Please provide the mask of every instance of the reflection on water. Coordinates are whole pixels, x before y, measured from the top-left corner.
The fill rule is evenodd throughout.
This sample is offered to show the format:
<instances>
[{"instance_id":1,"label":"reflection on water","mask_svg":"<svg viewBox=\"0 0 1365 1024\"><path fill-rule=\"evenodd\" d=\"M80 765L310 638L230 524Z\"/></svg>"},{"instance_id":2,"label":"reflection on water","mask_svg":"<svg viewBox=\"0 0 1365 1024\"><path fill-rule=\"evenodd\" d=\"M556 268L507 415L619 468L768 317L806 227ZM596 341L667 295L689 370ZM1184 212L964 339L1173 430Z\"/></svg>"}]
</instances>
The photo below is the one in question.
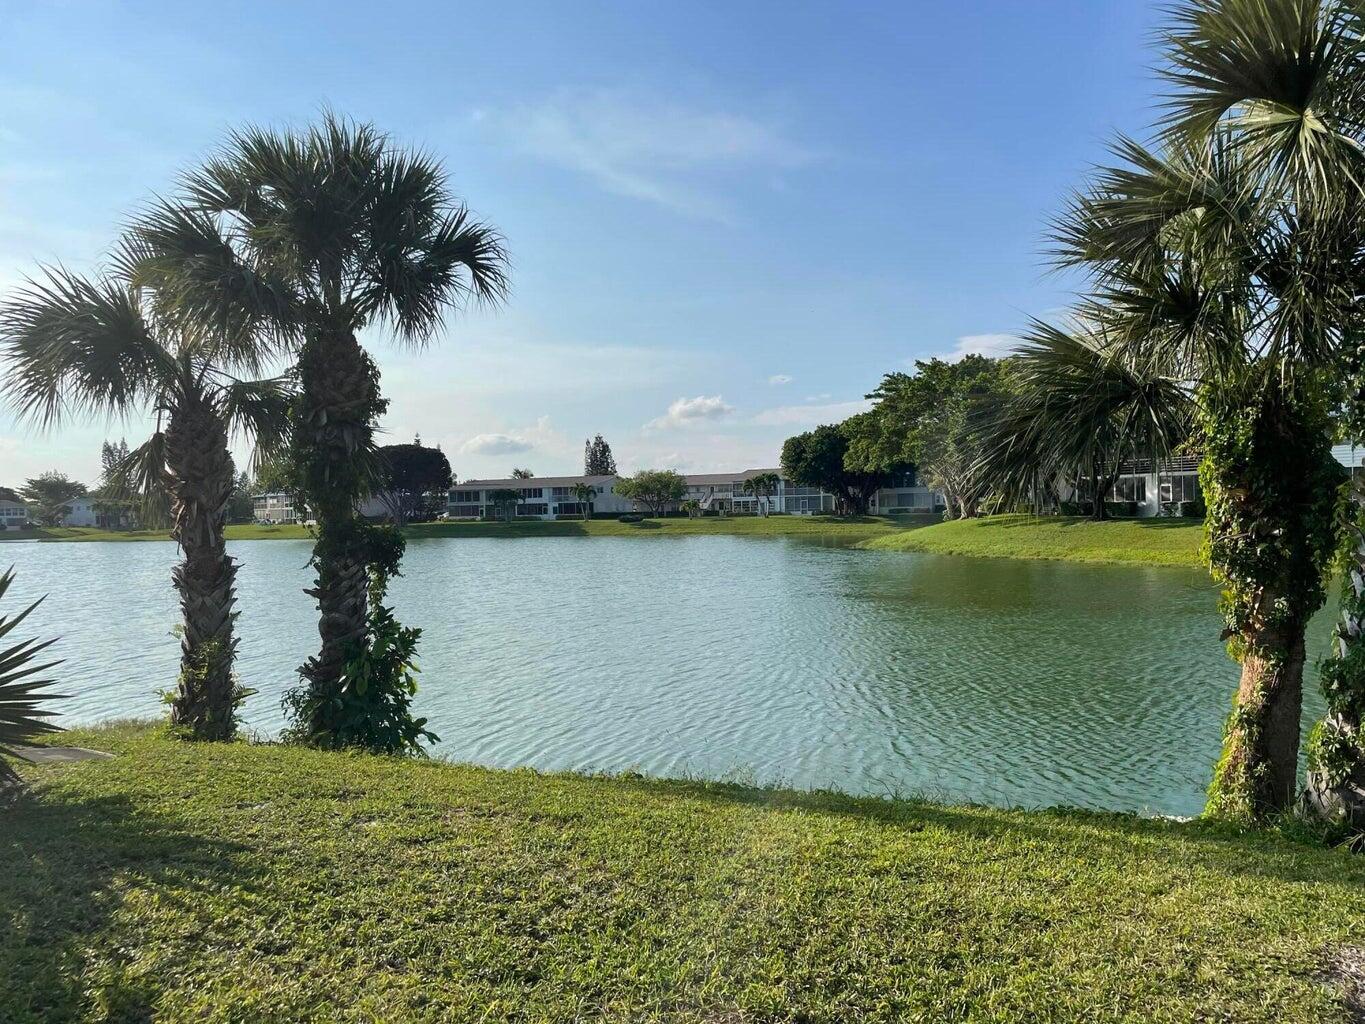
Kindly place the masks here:
<instances>
[{"instance_id":1,"label":"reflection on water","mask_svg":"<svg viewBox=\"0 0 1365 1024\"><path fill-rule=\"evenodd\" d=\"M1237 675L1220 646L1213 588L1199 570L1096 567L858 551L793 540L693 537L414 540L391 594L402 621L422 628L420 710L443 740L437 754L486 764L724 776L879 794L924 792L945 798L1028 805L1060 803L1177 813L1197 812ZM31 621L40 633L63 633L65 710L73 721L156 713L177 669L176 602L168 577L174 546L160 543L9 543L2 554L18 566L15 600L51 594ZM316 641L305 541L255 541L230 545L240 561L240 676L258 692L244 709L248 726L267 733L282 725L279 697ZM1322 649L1329 625L1325 614L1313 626L1313 650ZM1306 701L1306 720L1322 711L1315 692Z\"/></svg>"}]
</instances>

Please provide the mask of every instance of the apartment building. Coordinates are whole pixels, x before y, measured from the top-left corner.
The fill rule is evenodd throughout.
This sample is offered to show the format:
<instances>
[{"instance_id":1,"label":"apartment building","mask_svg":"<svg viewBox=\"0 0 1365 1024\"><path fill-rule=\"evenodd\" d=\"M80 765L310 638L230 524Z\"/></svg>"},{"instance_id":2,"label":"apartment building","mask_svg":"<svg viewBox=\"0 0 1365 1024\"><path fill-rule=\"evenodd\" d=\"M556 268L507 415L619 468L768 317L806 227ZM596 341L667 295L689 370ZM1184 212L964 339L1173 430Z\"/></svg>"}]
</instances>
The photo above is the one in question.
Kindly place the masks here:
<instances>
[{"instance_id":1,"label":"apartment building","mask_svg":"<svg viewBox=\"0 0 1365 1024\"><path fill-rule=\"evenodd\" d=\"M619 479L611 476L524 478L472 480L457 484L448 494L447 516L470 519L492 517L500 512L493 494L515 490L520 496L515 515L545 519L582 517L584 509L574 494L576 484L587 484L596 492L587 514L614 515L637 511L634 503L615 492ZM757 514L763 511L782 514L809 514L834 512L835 497L816 488L798 486L783 478L778 468L756 468L739 472L683 475L686 489L683 501L695 500L704 512L724 512L732 514ZM943 511L942 496L921 485L912 472L898 479L893 485L878 492L872 503L872 511L882 514L929 514ZM761 499L745 491L745 481L761 474L774 474L780 479L774 493ZM679 502L669 510L678 511Z\"/></svg>"}]
</instances>

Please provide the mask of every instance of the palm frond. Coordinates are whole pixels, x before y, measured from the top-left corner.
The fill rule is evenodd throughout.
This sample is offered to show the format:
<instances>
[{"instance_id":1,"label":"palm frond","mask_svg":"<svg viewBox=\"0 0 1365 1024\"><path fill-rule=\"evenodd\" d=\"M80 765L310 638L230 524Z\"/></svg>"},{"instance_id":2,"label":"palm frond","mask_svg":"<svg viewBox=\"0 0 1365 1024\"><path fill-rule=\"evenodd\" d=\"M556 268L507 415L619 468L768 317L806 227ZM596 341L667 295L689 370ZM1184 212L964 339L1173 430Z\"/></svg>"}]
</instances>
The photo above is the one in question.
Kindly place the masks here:
<instances>
[{"instance_id":1,"label":"palm frond","mask_svg":"<svg viewBox=\"0 0 1365 1024\"><path fill-rule=\"evenodd\" d=\"M1360 33L1349 30L1358 17L1351 4L1328 0L1184 0L1173 11L1174 29L1165 36L1168 63L1163 73L1176 90L1167 102L1165 125L1168 138L1201 138L1217 131L1222 122L1235 122L1237 137L1248 158L1307 193L1325 196L1347 181L1359 191L1365 162L1354 134L1361 127L1355 119L1364 67Z\"/></svg>"},{"instance_id":2,"label":"palm frond","mask_svg":"<svg viewBox=\"0 0 1365 1024\"><path fill-rule=\"evenodd\" d=\"M238 372L258 374L268 359L292 340L297 322L296 296L291 286L237 242L212 213L179 204L158 202L136 219L122 248L122 270L134 285L153 290L157 312L167 321L167 332L193 342L195 352Z\"/></svg>"},{"instance_id":3,"label":"palm frond","mask_svg":"<svg viewBox=\"0 0 1365 1024\"><path fill-rule=\"evenodd\" d=\"M217 395L220 411L230 430L250 437L253 441L252 471L256 469L265 461L284 451L289 443L292 404L296 397L294 376L286 374L275 378L248 381L230 380L222 384Z\"/></svg>"},{"instance_id":4,"label":"palm frond","mask_svg":"<svg viewBox=\"0 0 1365 1024\"><path fill-rule=\"evenodd\" d=\"M108 497L133 503L138 508L141 525L149 529L164 527L170 522L170 498L166 488L166 472L165 435L158 429L142 444L133 449L109 472L106 484Z\"/></svg>"},{"instance_id":5,"label":"palm frond","mask_svg":"<svg viewBox=\"0 0 1365 1024\"><path fill-rule=\"evenodd\" d=\"M0 348L8 358L10 367L4 389L9 401L21 416L47 427L56 425L68 411L96 414L122 414L159 394L175 378L175 361L155 338L136 293L114 281L94 282L59 269L48 269L41 280L30 280L0 311Z\"/></svg>"},{"instance_id":6,"label":"palm frond","mask_svg":"<svg viewBox=\"0 0 1365 1024\"><path fill-rule=\"evenodd\" d=\"M19 748L42 735L60 731L59 727L48 720L57 713L45 705L51 701L65 699L65 695L45 691L52 681L38 676L59 665L62 661L37 662L38 655L56 642L56 638L44 641L30 639L0 647L0 782L12 782L18 777L6 758L25 756ZM43 602L41 598L12 618L0 614L0 641L17 628ZM4 598L16 575L12 566L0 578L0 599Z\"/></svg>"}]
</instances>

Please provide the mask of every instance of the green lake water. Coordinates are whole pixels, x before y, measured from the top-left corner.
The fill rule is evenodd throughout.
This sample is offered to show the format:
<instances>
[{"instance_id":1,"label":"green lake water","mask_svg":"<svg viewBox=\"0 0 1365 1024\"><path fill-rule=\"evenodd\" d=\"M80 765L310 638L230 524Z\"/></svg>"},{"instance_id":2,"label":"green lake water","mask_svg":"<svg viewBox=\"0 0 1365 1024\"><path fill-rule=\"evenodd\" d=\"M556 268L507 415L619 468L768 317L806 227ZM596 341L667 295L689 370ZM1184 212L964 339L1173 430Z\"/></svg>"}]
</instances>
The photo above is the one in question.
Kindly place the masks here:
<instances>
[{"instance_id":1,"label":"green lake water","mask_svg":"<svg viewBox=\"0 0 1365 1024\"><path fill-rule=\"evenodd\" d=\"M442 740L433 755L497 766L644 772L1029 806L1059 804L1177 814L1198 812L1238 673L1219 644L1214 590L1203 571L964 558L864 551L798 539L676 538L415 539L390 593L401 620L422 628L419 709ZM15 543L2 552L19 570L11 605L47 592L49 598L29 621L38 633L61 633L63 709L71 722L162 712L156 691L171 686L177 668L176 601L168 575L176 550L168 543ZM305 541L247 541L229 545L239 561L239 674L257 692L244 710L247 726L266 735L281 727L280 697L316 641ZM1309 653L1322 651L1331 625L1325 613L1314 622ZM1310 673L1304 723L1322 712L1314 671Z\"/></svg>"}]
</instances>

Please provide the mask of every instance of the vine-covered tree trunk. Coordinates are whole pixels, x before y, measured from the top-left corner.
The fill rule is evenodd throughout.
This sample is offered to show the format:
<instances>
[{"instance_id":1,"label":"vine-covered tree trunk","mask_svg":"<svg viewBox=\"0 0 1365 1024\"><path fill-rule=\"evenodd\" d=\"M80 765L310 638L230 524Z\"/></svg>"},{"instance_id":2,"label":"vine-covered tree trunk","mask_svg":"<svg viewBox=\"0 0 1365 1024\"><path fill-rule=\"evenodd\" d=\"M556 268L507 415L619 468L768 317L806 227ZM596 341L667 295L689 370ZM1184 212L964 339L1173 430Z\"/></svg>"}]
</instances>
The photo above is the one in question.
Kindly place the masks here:
<instances>
[{"instance_id":1,"label":"vine-covered tree trunk","mask_svg":"<svg viewBox=\"0 0 1365 1024\"><path fill-rule=\"evenodd\" d=\"M1365 825L1365 739L1360 731L1365 718L1365 477L1353 481L1354 519L1345 539L1349 547L1348 570L1343 589L1340 619L1334 635L1333 655L1322 664L1322 689L1328 705L1327 715L1315 728L1309 742L1306 802L1322 817L1358 828Z\"/></svg>"},{"instance_id":2,"label":"vine-covered tree trunk","mask_svg":"<svg viewBox=\"0 0 1365 1024\"><path fill-rule=\"evenodd\" d=\"M1206 815L1260 822L1289 808L1296 794L1306 624L1325 599L1324 578L1333 552L1334 514L1340 469L1331 457L1329 426L1322 403L1310 398L1294 398L1278 388L1262 393L1252 383L1239 400L1200 403L1207 451L1200 475L1208 501L1208 556L1214 576L1223 587L1222 605L1230 654L1242 665L1241 680L1210 789Z\"/></svg>"},{"instance_id":3,"label":"vine-covered tree trunk","mask_svg":"<svg viewBox=\"0 0 1365 1024\"><path fill-rule=\"evenodd\" d=\"M237 642L233 634L235 561L226 553L224 531L233 488L233 464L228 450L226 425L208 397L191 387L171 414L165 436L166 485L172 503L172 536L183 552L183 561L172 569L173 583L179 595L183 619L181 672L171 707L171 721L197 740L227 740L235 733L233 661Z\"/></svg>"},{"instance_id":4,"label":"vine-covered tree trunk","mask_svg":"<svg viewBox=\"0 0 1365 1024\"><path fill-rule=\"evenodd\" d=\"M347 657L363 645L367 627L368 560L364 526L357 513L357 503L364 497L374 418L382 411L376 369L350 329L342 328L315 332L305 341L298 363L301 394L294 441L304 483L307 506L318 522L313 562L317 575L314 587L305 592L318 601L320 651L299 669L312 690L311 719L305 726L312 737L331 733Z\"/></svg>"}]
</instances>

